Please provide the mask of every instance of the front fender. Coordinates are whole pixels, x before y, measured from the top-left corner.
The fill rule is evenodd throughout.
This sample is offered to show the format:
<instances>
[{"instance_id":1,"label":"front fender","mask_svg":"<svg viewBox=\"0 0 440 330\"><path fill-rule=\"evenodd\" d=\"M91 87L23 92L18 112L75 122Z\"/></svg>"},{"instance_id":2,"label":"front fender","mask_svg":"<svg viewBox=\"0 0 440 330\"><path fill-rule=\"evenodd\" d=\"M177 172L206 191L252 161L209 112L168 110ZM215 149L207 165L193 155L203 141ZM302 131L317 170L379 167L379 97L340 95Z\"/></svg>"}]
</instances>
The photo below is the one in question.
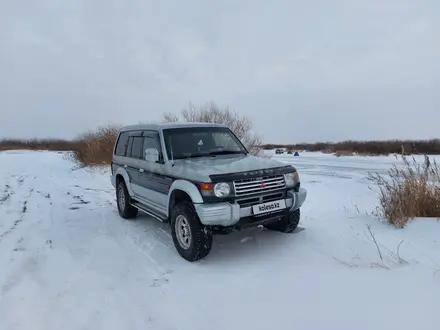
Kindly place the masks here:
<instances>
[{"instance_id":1,"label":"front fender","mask_svg":"<svg viewBox=\"0 0 440 330\"><path fill-rule=\"evenodd\" d=\"M134 196L134 193L130 184L129 176L127 172L123 167L119 167L114 174L115 180L117 176L117 175L121 175L123 178L125 182L127 189L128 192L130 196ZM115 181L116 183L116 180ZM117 190L117 187L116 188Z\"/></svg>"},{"instance_id":2,"label":"front fender","mask_svg":"<svg viewBox=\"0 0 440 330\"><path fill-rule=\"evenodd\" d=\"M203 198L200 192L194 184L188 181L184 180L178 180L174 181L170 188L168 196L168 203L169 203L171 195L172 194L174 190L179 190L183 191L189 195L193 203L195 204L204 202Z\"/></svg>"}]
</instances>

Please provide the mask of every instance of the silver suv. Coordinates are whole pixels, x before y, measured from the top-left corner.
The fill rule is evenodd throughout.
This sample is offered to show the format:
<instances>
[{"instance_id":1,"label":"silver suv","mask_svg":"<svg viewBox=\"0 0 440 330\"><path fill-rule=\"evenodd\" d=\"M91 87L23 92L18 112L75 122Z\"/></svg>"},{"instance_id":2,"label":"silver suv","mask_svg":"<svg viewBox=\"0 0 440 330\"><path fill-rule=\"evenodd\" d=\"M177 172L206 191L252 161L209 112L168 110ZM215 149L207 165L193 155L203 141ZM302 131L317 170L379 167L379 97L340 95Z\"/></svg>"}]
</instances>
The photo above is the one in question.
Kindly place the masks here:
<instances>
[{"instance_id":1,"label":"silver suv","mask_svg":"<svg viewBox=\"0 0 440 330\"><path fill-rule=\"evenodd\" d=\"M247 149L228 127L224 125L208 123L171 123L128 126L121 129L114 148L111 166L111 182L116 189L117 205L120 216L126 219L136 217L139 210L163 222L169 223L174 244L179 254L188 261L195 261L206 257L211 250L214 234L227 233L249 227L262 225L268 229L288 233L295 230L300 220L300 208L307 196L307 191L301 187L298 172L293 166L269 159L250 155Z\"/></svg>"}]
</instances>

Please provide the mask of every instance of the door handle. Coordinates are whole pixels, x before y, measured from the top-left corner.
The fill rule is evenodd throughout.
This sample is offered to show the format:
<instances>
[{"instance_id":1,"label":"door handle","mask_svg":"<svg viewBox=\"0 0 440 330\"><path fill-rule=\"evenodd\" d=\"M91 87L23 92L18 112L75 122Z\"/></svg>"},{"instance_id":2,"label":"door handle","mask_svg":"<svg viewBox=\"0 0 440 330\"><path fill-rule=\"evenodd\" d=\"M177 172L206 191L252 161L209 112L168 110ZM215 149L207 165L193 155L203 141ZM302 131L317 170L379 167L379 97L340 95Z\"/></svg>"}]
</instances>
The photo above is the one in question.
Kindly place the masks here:
<instances>
[{"instance_id":1,"label":"door handle","mask_svg":"<svg viewBox=\"0 0 440 330\"><path fill-rule=\"evenodd\" d=\"M142 168L140 168L139 171L140 173L144 173L144 169Z\"/></svg>"}]
</instances>

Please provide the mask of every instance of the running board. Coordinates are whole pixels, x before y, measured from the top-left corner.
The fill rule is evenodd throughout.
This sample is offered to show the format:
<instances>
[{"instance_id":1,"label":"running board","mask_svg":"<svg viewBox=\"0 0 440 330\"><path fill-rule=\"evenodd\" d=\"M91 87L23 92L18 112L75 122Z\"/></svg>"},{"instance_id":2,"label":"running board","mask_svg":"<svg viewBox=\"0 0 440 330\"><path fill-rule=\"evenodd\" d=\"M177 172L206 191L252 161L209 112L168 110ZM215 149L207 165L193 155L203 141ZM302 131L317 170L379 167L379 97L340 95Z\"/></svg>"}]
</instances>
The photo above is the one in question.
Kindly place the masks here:
<instances>
[{"instance_id":1,"label":"running board","mask_svg":"<svg viewBox=\"0 0 440 330\"><path fill-rule=\"evenodd\" d=\"M141 204L135 201L132 201L130 204L134 207L150 216L151 216L158 220L162 222L167 222L167 219L154 213L151 211L140 205Z\"/></svg>"}]
</instances>

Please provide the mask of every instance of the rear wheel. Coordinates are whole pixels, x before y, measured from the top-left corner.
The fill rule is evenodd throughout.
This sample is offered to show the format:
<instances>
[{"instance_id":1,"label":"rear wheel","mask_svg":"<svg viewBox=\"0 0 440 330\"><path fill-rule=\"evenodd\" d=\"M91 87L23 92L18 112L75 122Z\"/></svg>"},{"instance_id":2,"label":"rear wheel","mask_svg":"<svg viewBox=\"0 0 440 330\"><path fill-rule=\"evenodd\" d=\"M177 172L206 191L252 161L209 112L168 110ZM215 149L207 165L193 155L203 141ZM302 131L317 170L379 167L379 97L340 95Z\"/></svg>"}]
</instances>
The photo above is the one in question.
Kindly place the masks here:
<instances>
[{"instance_id":1,"label":"rear wheel","mask_svg":"<svg viewBox=\"0 0 440 330\"><path fill-rule=\"evenodd\" d=\"M300 209L296 209L280 219L280 220L264 225L264 227L268 229L285 233L290 233L294 231L298 226L300 219Z\"/></svg>"},{"instance_id":2,"label":"rear wheel","mask_svg":"<svg viewBox=\"0 0 440 330\"><path fill-rule=\"evenodd\" d=\"M192 204L186 201L178 204L173 208L170 221L172 238L177 251L183 258L191 262L205 258L211 250L213 241L213 236L211 231L202 224Z\"/></svg>"},{"instance_id":3,"label":"rear wheel","mask_svg":"<svg viewBox=\"0 0 440 330\"><path fill-rule=\"evenodd\" d=\"M120 216L125 219L129 219L137 217L138 209L134 207L130 204L130 196L129 194L125 183L124 180L120 180L118 184L116 192L118 211Z\"/></svg>"}]
</instances>

